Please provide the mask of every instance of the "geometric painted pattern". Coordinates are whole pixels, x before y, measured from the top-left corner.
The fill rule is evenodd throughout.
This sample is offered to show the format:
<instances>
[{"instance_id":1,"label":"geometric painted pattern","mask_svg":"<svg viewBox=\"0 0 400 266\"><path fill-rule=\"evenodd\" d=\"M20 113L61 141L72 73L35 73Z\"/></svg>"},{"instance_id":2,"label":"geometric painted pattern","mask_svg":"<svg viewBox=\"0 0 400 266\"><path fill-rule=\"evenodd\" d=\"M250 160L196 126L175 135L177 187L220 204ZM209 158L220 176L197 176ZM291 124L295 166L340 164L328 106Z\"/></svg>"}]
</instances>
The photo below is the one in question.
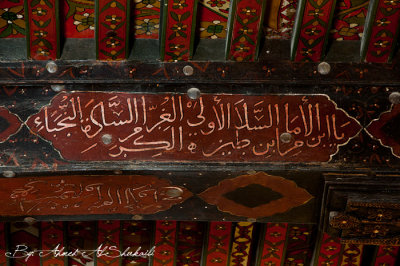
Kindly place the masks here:
<instances>
[{"instance_id":1,"label":"geometric painted pattern","mask_svg":"<svg viewBox=\"0 0 400 266\"><path fill-rule=\"evenodd\" d=\"M25 27L26 27L25 23L24 2L23 0L0 0L0 38L18 38L25 37Z\"/></svg>"}]
</instances>

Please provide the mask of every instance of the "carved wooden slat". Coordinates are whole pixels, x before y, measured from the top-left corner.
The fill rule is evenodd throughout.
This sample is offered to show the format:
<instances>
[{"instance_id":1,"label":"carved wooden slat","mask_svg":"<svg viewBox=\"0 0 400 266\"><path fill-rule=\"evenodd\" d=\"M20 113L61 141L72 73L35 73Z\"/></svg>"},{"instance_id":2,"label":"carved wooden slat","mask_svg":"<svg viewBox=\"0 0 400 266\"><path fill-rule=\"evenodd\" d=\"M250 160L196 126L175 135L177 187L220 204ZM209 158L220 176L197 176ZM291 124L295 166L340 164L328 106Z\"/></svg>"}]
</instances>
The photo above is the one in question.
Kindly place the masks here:
<instances>
[{"instance_id":1,"label":"carved wooden slat","mask_svg":"<svg viewBox=\"0 0 400 266\"><path fill-rule=\"evenodd\" d=\"M360 266L362 262L363 246L364 245L350 244L346 244L343 249L343 252L341 260L340 266Z\"/></svg>"},{"instance_id":2,"label":"carved wooden slat","mask_svg":"<svg viewBox=\"0 0 400 266\"><path fill-rule=\"evenodd\" d=\"M238 222L235 226L234 230L234 234L230 256L230 261L229 265L234 266L249 266L251 261L250 256L250 251L251 253L254 225L254 223L250 222Z\"/></svg>"},{"instance_id":3,"label":"carved wooden slat","mask_svg":"<svg viewBox=\"0 0 400 266\"><path fill-rule=\"evenodd\" d=\"M258 248L259 256L257 264L258 266L271 265L282 265L284 261L284 251L287 233L287 229L288 225L285 223L269 223L265 225Z\"/></svg>"},{"instance_id":4,"label":"carved wooden slat","mask_svg":"<svg viewBox=\"0 0 400 266\"><path fill-rule=\"evenodd\" d=\"M67 261L67 256L58 256L62 254L62 250L67 248L65 246L64 231L64 226L63 222L40 222L41 230L40 235L41 243L41 250L52 250L57 251L47 254L46 252L46 256L41 256L41 262L42 266L66 265ZM59 251L59 253L56 252Z\"/></svg>"},{"instance_id":5,"label":"carved wooden slat","mask_svg":"<svg viewBox=\"0 0 400 266\"><path fill-rule=\"evenodd\" d=\"M394 53L397 44L400 27L400 2L394 0L390 1L384 0L371 0L368 10L368 14L365 25L363 37L361 43L361 58L367 62L380 63L384 63L390 61Z\"/></svg>"},{"instance_id":6,"label":"carved wooden slat","mask_svg":"<svg viewBox=\"0 0 400 266\"><path fill-rule=\"evenodd\" d=\"M60 54L59 6L59 0L26 0L25 4L27 28L27 32L26 36L28 45L27 50L28 58L39 60L46 60L59 58Z\"/></svg>"},{"instance_id":7,"label":"carved wooden slat","mask_svg":"<svg viewBox=\"0 0 400 266\"><path fill-rule=\"evenodd\" d=\"M96 49L97 59L104 60L119 60L126 59L129 54L129 29L130 7L130 0L117 0L113 1L103 0L98 0L97 8L96 41Z\"/></svg>"},{"instance_id":8,"label":"carved wooden slat","mask_svg":"<svg viewBox=\"0 0 400 266\"><path fill-rule=\"evenodd\" d=\"M230 25L227 36L226 58L229 60L239 61L255 61L258 56L258 52L260 48L260 40L263 30L263 22L267 0L234 0L231 5L229 21Z\"/></svg>"},{"instance_id":9,"label":"carved wooden slat","mask_svg":"<svg viewBox=\"0 0 400 266\"><path fill-rule=\"evenodd\" d=\"M298 61L319 61L323 58L328 40L331 25L336 3L336 0L300 0L297 9L297 14L291 41L291 60Z\"/></svg>"},{"instance_id":10,"label":"carved wooden slat","mask_svg":"<svg viewBox=\"0 0 400 266\"><path fill-rule=\"evenodd\" d=\"M207 244L203 253L202 265L207 266L211 266L228 265L232 230L233 227L231 222L210 222L208 228L208 237Z\"/></svg>"},{"instance_id":11,"label":"carved wooden slat","mask_svg":"<svg viewBox=\"0 0 400 266\"><path fill-rule=\"evenodd\" d=\"M198 1L196 0L184 0L178 1L170 0L166 0L166 3L163 7L163 12L161 32L161 39L160 52L161 60L170 62L185 61L189 60L193 55L195 31Z\"/></svg>"},{"instance_id":12,"label":"carved wooden slat","mask_svg":"<svg viewBox=\"0 0 400 266\"><path fill-rule=\"evenodd\" d=\"M323 233L322 240L320 245L315 248L319 249L317 255L318 253L318 264L316 265L322 265L339 266L341 261L341 257L342 249L343 245L340 243L340 239L337 237L333 237L326 233Z\"/></svg>"}]
</instances>

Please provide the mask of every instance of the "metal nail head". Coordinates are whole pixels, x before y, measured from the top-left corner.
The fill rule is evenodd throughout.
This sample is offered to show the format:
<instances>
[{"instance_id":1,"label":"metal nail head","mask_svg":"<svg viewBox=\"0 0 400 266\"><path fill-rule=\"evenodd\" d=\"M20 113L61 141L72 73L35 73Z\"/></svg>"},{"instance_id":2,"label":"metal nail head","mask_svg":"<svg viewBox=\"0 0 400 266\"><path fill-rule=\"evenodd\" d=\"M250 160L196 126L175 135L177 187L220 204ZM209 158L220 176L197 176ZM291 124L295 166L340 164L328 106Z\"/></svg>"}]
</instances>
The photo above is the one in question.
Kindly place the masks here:
<instances>
[{"instance_id":1,"label":"metal nail head","mask_svg":"<svg viewBox=\"0 0 400 266\"><path fill-rule=\"evenodd\" d=\"M58 68L57 64L53 61L49 61L46 65L46 68L49 73L56 73L58 69Z\"/></svg>"},{"instance_id":2,"label":"metal nail head","mask_svg":"<svg viewBox=\"0 0 400 266\"><path fill-rule=\"evenodd\" d=\"M55 92L60 92L65 90L65 85L55 84L56 85L51 85L51 89Z\"/></svg>"},{"instance_id":3,"label":"metal nail head","mask_svg":"<svg viewBox=\"0 0 400 266\"><path fill-rule=\"evenodd\" d=\"M111 144L112 140L112 136L109 134L104 134L101 138L103 143L106 145L107 145Z\"/></svg>"},{"instance_id":4,"label":"metal nail head","mask_svg":"<svg viewBox=\"0 0 400 266\"><path fill-rule=\"evenodd\" d=\"M196 100L200 98L201 92L198 88L190 88L187 92L188 97L193 100Z\"/></svg>"},{"instance_id":5,"label":"metal nail head","mask_svg":"<svg viewBox=\"0 0 400 266\"><path fill-rule=\"evenodd\" d=\"M318 66L318 72L322 75L326 75L330 73L331 69L331 67L329 63L325 62L321 62Z\"/></svg>"},{"instance_id":6,"label":"metal nail head","mask_svg":"<svg viewBox=\"0 0 400 266\"><path fill-rule=\"evenodd\" d=\"M186 65L183 69L183 71L184 75L189 76L193 75L194 71L193 67L189 65Z\"/></svg>"},{"instance_id":7,"label":"metal nail head","mask_svg":"<svg viewBox=\"0 0 400 266\"><path fill-rule=\"evenodd\" d=\"M394 104L400 104L400 93L398 92L394 92L390 94L389 97L389 101Z\"/></svg>"},{"instance_id":8,"label":"metal nail head","mask_svg":"<svg viewBox=\"0 0 400 266\"><path fill-rule=\"evenodd\" d=\"M280 140L284 143L290 143L292 139L292 135L290 133L284 132L286 133L282 133L280 136Z\"/></svg>"},{"instance_id":9,"label":"metal nail head","mask_svg":"<svg viewBox=\"0 0 400 266\"><path fill-rule=\"evenodd\" d=\"M7 170L3 172L3 176L7 178L10 178L15 177L15 172L8 170Z\"/></svg>"}]
</instances>

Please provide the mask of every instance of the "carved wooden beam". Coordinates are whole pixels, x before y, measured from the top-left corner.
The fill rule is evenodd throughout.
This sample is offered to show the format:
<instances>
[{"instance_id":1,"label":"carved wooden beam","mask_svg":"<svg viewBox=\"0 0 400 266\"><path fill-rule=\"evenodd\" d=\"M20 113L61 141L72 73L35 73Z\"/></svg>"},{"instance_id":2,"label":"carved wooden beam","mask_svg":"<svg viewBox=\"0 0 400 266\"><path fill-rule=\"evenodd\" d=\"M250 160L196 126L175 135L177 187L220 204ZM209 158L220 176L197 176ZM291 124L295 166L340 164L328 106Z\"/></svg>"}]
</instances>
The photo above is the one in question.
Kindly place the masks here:
<instances>
[{"instance_id":1,"label":"carved wooden beam","mask_svg":"<svg viewBox=\"0 0 400 266\"><path fill-rule=\"evenodd\" d=\"M336 0L300 0L297 9L297 14L291 41L291 60L298 61L319 61L323 58L328 41L329 33L336 4Z\"/></svg>"},{"instance_id":2,"label":"carved wooden beam","mask_svg":"<svg viewBox=\"0 0 400 266\"><path fill-rule=\"evenodd\" d=\"M59 19L59 0L27 0L25 3L26 20L27 24L27 32L26 36L27 40L27 52L28 58L39 60L47 60L59 58L60 54L60 42Z\"/></svg>"},{"instance_id":3,"label":"carved wooden beam","mask_svg":"<svg viewBox=\"0 0 400 266\"><path fill-rule=\"evenodd\" d=\"M162 61L176 62L177 61L188 61L193 55L195 31L198 0L183 0L179 1L167 0L163 6L162 19L160 55Z\"/></svg>"},{"instance_id":4,"label":"carved wooden beam","mask_svg":"<svg viewBox=\"0 0 400 266\"><path fill-rule=\"evenodd\" d=\"M361 42L361 55L363 60L367 62L380 63L385 63L391 60L397 44L400 27L400 2L395 0L371 0L368 10L368 14L365 25L364 33Z\"/></svg>"},{"instance_id":5,"label":"carved wooden beam","mask_svg":"<svg viewBox=\"0 0 400 266\"><path fill-rule=\"evenodd\" d=\"M256 61L260 47L260 40L263 30L262 26L265 12L266 0L234 0L231 5L231 8L229 21L230 25L228 29L226 51L226 57L228 60L241 61Z\"/></svg>"},{"instance_id":6,"label":"carved wooden beam","mask_svg":"<svg viewBox=\"0 0 400 266\"><path fill-rule=\"evenodd\" d=\"M126 0L116 0L112 1L102 0L98 0L96 14L97 19L96 22L96 58L102 60L119 60L126 59L129 54L129 28L130 6L130 1Z\"/></svg>"}]
</instances>

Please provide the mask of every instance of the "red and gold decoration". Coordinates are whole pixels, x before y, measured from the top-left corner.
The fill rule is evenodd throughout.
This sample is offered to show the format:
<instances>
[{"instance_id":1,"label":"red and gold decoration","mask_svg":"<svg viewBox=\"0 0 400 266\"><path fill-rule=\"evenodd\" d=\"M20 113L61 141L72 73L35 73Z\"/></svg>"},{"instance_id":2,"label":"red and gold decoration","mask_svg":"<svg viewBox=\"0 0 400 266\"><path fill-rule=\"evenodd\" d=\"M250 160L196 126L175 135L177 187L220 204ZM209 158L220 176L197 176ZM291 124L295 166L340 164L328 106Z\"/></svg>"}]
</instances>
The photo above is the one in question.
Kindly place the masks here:
<instances>
[{"instance_id":1,"label":"red and gold decoration","mask_svg":"<svg viewBox=\"0 0 400 266\"><path fill-rule=\"evenodd\" d=\"M227 59L240 62L243 61L253 61L257 58L260 42L260 38L262 30L263 17L265 10L266 0L257 0L253 1L247 0L237 0L233 3L231 28L228 35L229 41Z\"/></svg>"},{"instance_id":2,"label":"red and gold decoration","mask_svg":"<svg viewBox=\"0 0 400 266\"><path fill-rule=\"evenodd\" d=\"M32 255L28 256L26 255L30 252L41 249L40 232L40 224L38 223L14 222L10 224L10 242L9 244L10 250L9 250L14 258L10 259L13 261L13 265L22 266L40 266L40 255L36 252L30 254Z\"/></svg>"},{"instance_id":3,"label":"red and gold decoration","mask_svg":"<svg viewBox=\"0 0 400 266\"><path fill-rule=\"evenodd\" d=\"M248 222L238 222L234 227L234 236L233 238L229 266L249 266L250 260L251 245L253 236L254 223Z\"/></svg>"},{"instance_id":4,"label":"red and gold decoration","mask_svg":"<svg viewBox=\"0 0 400 266\"><path fill-rule=\"evenodd\" d=\"M210 222L209 226L207 250L205 255L206 265L209 266L213 266L228 265L229 259L229 255L232 231L232 222Z\"/></svg>"},{"instance_id":5,"label":"red and gold decoration","mask_svg":"<svg viewBox=\"0 0 400 266\"><path fill-rule=\"evenodd\" d=\"M60 55L60 33L57 21L59 18L59 10L58 6L59 2L58 0L27 0L26 5L28 9L28 14L29 32L27 35L29 46L28 53L28 57L37 60L51 60L57 59Z\"/></svg>"},{"instance_id":6,"label":"red and gold decoration","mask_svg":"<svg viewBox=\"0 0 400 266\"><path fill-rule=\"evenodd\" d=\"M174 266L175 264L176 255L177 229L177 221L156 221L155 236L155 241L154 245L155 247L155 251L153 261L153 266Z\"/></svg>"},{"instance_id":7,"label":"red and gold decoration","mask_svg":"<svg viewBox=\"0 0 400 266\"><path fill-rule=\"evenodd\" d=\"M294 24L295 17L298 0L273 0L271 6L271 8L267 9L266 20L267 27L265 28L266 34L267 39L278 39L289 40L291 37Z\"/></svg>"},{"instance_id":8,"label":"red and gold decoration","mask_svg":"<svg viewBox=\"0 0 400 266\"><path fill-rule=\"evenodd\" d=\"M40 222L41 230L41 250L56 250L60 251L60 252L66 248L64 244L65 243L64 234L64 229L63 222ZM41 259L42 266L66 265L66 257L62 256L58 256L57 254L48 252L46 256L42 256Z\"/></svg>"},{"instance_id":9,"label":"red and gold decoration","mask_svg":"<svg viewBox=\"0 0 400 266\"><path fill-rule=\"evenodd\" d=\"M310 265L310 262L312 254L312 239L313 225L288 225L288 234L285 259L285 265Z\"/></svg>"},{"instance_id":10,"label":"red and gold decoration","mask_svg":"<svg viewBox=\"0 0 400 266\"><path fill-rule=\"evenodd\" d=\"M123 221L121 226L122 230L121 245L121 252L127 251L125 253L129 252L134 253L137 251L137 255L140 252L146 252L150 251L152 247L151 239L152 233L153 223L149 221ZM151 256L121 256L122 261L122 265L138 265L142 266L149 265L149 260Z\"/></svg>"},{"instance_id":11,"label":"red and gold decoration","mask_svg":"<svg viewBox=\"0 0 400 266\"><path fill-rule=\"evenodd\" d=\"M205 223L193 222L186 221L188 222L180 222L179 225L177 241L177 246L176 248L177 252L176 265L200 265L201 257L202 253L204 232L205 227Z\"/></svg>"},{"instance_id":12,"label":"red and gold decoration","mask_svg":"<svg viewBox=\"0 0 400 266\"><path fill-rule=\"evenodd\" d=\"M282 265L284 258L285 243L287 234L287 224L283 223L269 223L265 225L265 234L263 237L261 258L259 260L259 266L266 265Z\"/></svg>"},{"instance_id":13,"label":"red and gold decoration","mask_svg":"<svg viewBox=\"0 0 400 266\"><path fill-rule=\"evenodd\" d=\"M293 34L292 42L291 59L297 61L320 61L324 55L324 52L328 39L330 27L336 3L336 0L300 0L298 9L301 14L298 14L295 28L298 29Z\"/></svg>"},{"instance_id":14,"label":"red and gold decoration","mask_svg":"<svg viewBox=\"0 0 400 266\"><path fill-rule=\"evenodd\" d=\"M372 15L369 17L369 21L366 22L365 36L362 40L361 53L366 62L383 63L388 62L391 58L394 52L394 48L397 43L400 25L400 0L372 0L369 11Z\"/></svg>"},{"instance_id":15,"label":"red and gold decoration","mask_svg":"<svg viewBox=\"0 0 400 266\"><path fill-rule=\"evenodd\" d=\"M112 265L113 266L120 265L120 262L122 259L119 252L121 235L121 221L111 221L107 220L105 221L98 221L98 239L97 241L98 245L97 247L99 251L97 257L97 266L104 266L108 265L108 266Z\"/></svg>"},{"instance_id":16,"label":"red and gold decoration","mask_svg":"<svg viewBox=\"0 0 400 266\"><path fill-rule=\"evenodd\" d=\"M64 27L63 31L66 38L94 38L95 22L95 0L63 0L63 11L62 13L64 21L63 25Z\"/></svg>"},{"instance_id":17,"label":"red and gold decoration","mask_svg":"<svg viewBox=\"0 0 400 266\"><path fill-rule=\"evenodd\" d=\"M399 246L379 246L376 254L374 266L394 266L396 262L397 257L399 253Z\"/></svg>"},{"instance_id":18,"label":"red and gold decoration","mask_svg":"<svg viewBox=\"0 0 400 266\"><path fill-rule=\"evenodd\" d=\"M363 249L363 245L350 244L346 244L343 249L342 261L341 262L340 266L357 266L361 265L361 261Z\"/></svg>"},{"instance_id":19,"label":"red and gold decoration","mask_svg":"<svg viewBox=\"0 0 400 266\"><path fill-rule=\"evenodd\" d=\"M133 23L133 27L134 35L135 39L159 39L160 19L160 10L161 0L137 0L133 2L135 4L134 8Z\"/></svg>"},{"instance_id":20,"label":"red and gold decoration","mask_svg":"<svg viewBox=\"0 0 400 266\"><path fill-rule=\"evenodd\" d=\"M336 237L332 237L326 233L324 233L322 238L322 242L319 249L318 265L323 265L338 266L340 265L341 258L342 246L340 242L340 239Z\"/></svg>"},{"instance_id":21,"label":"red and gold decoration","mask_svg":"<svg viewBox=\"0 0 400 266\"><path fill-rule=\"evenodd\" d=\"M26 31L26 26L24 8L24 0L0 0L0 38L20 38L25 37Z\"/></svg>"},{"instance_id":22,"label":"red and gold decoration","mask_svg":"<svg viewBox=\"0 0 400 266\"><path fill-rule=\"evenodd\" d=\"M199 0L198 13L198 26L201 39L225 39L227 34L227 23L229 12L230 0Z\"/></svg>"},{"instance_id":23,"label":"red and gold decoration","mask_svg":"<svg viewBox=\"0 0 400 266\"><path fill-rule=\"evenodd\" d=\"M6 223L2 222L0 222L0 266L4 266L8 265L7 262L7 258L5 255L7 251L6 230L7 232Z\"/></svg>"},{"instance_id":24,"label":"red and gold decoration","mask_svg":"<svg viewBox=\"0 0 400 266\"><path fill-rule=\"evenodd\" d=\"M274 176L261 172L255 174L239 176L232 179L226 179L214 186L199 194L200 197L208 203L217 206L219 210L239 216L254 218L268 217L278 213L282 213L286 212L292 208L305 204L313 198L305 189L298 187L296 183L290 180L278 176Z\"/></svg>"},{"instance_id":25,"label":"red and gold decoration","mask_svg":"<svg viewBox=\"0 0 400 266\"><path fill-rule=\"evenodd\" d=\"M186 61L191 58L193 51L193 45L195 32L197 8L198 3L197 0L168 0L168 5L164 8L166 16L166 20L162 35L161 36L161 59L164 61L174 62L179 61Z\"/></svg>"},{"instance_id":26,"label":"red and gold decoration","mask_svg":"<svg viewBox=\"0 0 400 266\"><path fill-rule=\"evenodd\" d=\"M98 6L98 16L96 32L97 31L96 42L97 59L104 60L124 60L128 55L128 33L128 27L130 12L129 0L100 0Z\"/></svg>"}]
</instances>

